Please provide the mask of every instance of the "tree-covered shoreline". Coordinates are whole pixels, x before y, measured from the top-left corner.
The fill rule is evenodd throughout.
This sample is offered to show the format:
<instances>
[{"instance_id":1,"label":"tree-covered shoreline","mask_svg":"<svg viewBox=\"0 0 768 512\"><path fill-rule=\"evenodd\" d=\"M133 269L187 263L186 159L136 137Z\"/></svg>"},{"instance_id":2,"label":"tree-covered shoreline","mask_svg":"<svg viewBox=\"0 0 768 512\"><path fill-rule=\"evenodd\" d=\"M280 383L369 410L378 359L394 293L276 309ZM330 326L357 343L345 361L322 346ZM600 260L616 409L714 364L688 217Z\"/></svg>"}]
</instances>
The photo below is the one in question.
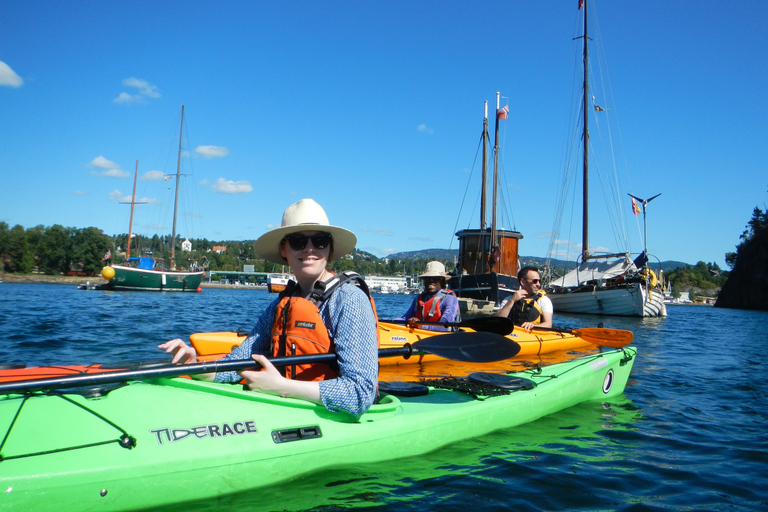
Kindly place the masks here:
<instances>
[{"instance_id":1,"label":"tree-covered shoreline","mask_svg":"<svg viewBox=\"0 0 768 512\"><path fill-rule=\"evenodd\" d=\"M733 269L722 289L715 306L717 307L768 311L768 209L763 210L755 206L752 216L740 238L740 242L735 253L730 253L726 256L726 260Z\"/></svg>"},{"instance_id":2,"label":"tree-covered shoreline","mask_svg":"<svg viewBox=\"0 0 768 512\"><path fill-rule=\"evenodd\" d=\"M107 235L97 228L68 228L57 224L49 227L41 226L26 229L19 225L10 228L7 223L0 222L0 267L4 272L16 274L98 276L106 263L124 264L128 234ZM288 267L262 260L254 249L254 240L236 241L212 241L205 239L190 239L192 251L181 251L183 237L177 235L175 259L177 267L188 268L196 266L215 271L242 271L245 265L253 266L255 272L275 273L286 272ZM351 254L332 263L330 269L336 272L352 270L362 275L410 276L422 273L427 261L440 260L450 269L454 266L453 251L435 249L395 255L390 258L379 258L372 254L355 249ZM689 292L693 296L716 297L727 278L728 272L723 271L714 263L699 262L694 266L684 264L680 267L665 273L665 278L672 286L673 295L678 296L682 292ZM131 240L131 256L145 256L169 262L171 236L150 236L134 235ZM523 264L543 267L544 258L521 257Z\"/></svg>"}]
</instances>

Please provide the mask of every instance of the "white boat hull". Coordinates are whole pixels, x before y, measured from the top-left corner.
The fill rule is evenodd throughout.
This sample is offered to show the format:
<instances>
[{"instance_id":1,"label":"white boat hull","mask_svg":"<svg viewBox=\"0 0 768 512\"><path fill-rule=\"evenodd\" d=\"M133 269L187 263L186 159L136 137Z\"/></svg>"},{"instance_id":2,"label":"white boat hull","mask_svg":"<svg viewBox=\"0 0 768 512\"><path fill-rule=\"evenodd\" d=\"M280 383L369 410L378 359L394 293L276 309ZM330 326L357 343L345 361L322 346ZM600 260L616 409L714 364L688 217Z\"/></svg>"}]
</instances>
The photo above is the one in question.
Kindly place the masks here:
<instances>
[{"instance_id":1,"label":"white boat hull","mask_svg":"<svg viewBox=\"0 0 768 512\"><path fill-rule=\"evenodd\" d=\"M643 283L633 283L622 286L606 287L584 287L578 290L559 293L548 293L547 297L551 299L555 312L603 315L645 317L666 317L666 307L663 300L664 294L660 287L655 287L648 293Z\"/></svg>"}]
</instances>

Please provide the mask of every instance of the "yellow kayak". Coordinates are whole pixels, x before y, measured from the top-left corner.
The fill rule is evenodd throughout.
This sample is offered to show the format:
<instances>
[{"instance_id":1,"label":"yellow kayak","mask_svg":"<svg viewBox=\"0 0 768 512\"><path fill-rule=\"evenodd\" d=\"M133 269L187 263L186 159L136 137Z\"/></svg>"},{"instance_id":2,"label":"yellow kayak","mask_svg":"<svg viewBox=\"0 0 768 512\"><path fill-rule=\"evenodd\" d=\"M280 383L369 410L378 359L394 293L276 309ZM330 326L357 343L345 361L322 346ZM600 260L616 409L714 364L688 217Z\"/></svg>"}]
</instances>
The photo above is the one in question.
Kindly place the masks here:
<instances>
[{"instance_id":1,"label":"yellow kayak","mask_svg":"<svg viewBox=\"0 0 768 512\"><path fill-rule=\"evenodd\" d=\"M536 356L549 353L565 351L594 344L570 332L544 331L534 330L530 333L521 328L516 326L513 332L507 336L522 347L517 357ZM213 332L192 334L189 339L199 356L207 356L227 354L235 347L240 345L245 338L244 333L228 332ZM379 322L380 348L400 347L407 343L413 343L427 337L444 334L446 332L440 332L408 327L404 325L385 322ZM402 357L384 358L380 359L380 365L390 365L408 363L418 363L432 361L445 361L443 359L431 354L424 354L406 359ZM465 328L462 331L473 332L473 329Z\"/></svg>"}]
</instances>

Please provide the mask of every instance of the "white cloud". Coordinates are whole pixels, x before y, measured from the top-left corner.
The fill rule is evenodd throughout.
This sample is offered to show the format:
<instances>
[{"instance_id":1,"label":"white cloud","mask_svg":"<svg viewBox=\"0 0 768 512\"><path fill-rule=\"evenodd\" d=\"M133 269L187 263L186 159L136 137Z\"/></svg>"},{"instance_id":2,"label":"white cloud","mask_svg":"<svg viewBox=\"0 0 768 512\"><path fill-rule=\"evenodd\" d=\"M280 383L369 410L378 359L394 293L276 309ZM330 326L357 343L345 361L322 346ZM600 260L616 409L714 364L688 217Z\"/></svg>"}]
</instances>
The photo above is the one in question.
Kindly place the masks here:
<instances>
[{"instance_id":1,"label":"white cloud","mask_svg":"<svg viewBox=\"0 0 768 512\"><path fill-rule=\"evenodd\" d=\"M195 151L206 158L223 157L227 156L229 154L229 150L227 148L218 146L212 146L198 146Z\"/></svg>"},{"instance_id":2,"label":"white cloud","mask_svg":"<svg viewBox=\"0 0 768 512\"><path fill-rule=\"evenodd\" d=\"M231 180L225 180L224 178L220 178L212 184L212 188L220 193L229 194L247 193L252 191L253 189L248 181L240 181L236 182Z\"/></svg>"},{"instance_id":3,"label":"white cloud","mask_svg":"<svg viewBox=\"0 0 768 512\"><path fill-rule=\"evenodd\" d=\"M164 179L165 175L163 172L155 170L151 170L144 174L140 179L146 181L155 181L159 180Z\"/></svg>"},{"instance_id":4,"label":"white cloud","mask_svg":"<svg viewBox=\"0 0 768 512\"><path fill-rule=\"evenodd\" d=\"M384 235L387 236L392 236L393 234L391 231L383 229L373 228L364 228L360 231Z\"/></svg>"},{"instance_id":5,"label":"white cloud","mask_svg":"<svg viewBox=\"0 0 768 512\"><path fill-rule=\"evenodd\" d=\"M153 98L160 98L161 96L159 92L157 91L157 87L148 83L147 81L133 77L131 77L122 81L122 84L127 87L132 87L138 89L139 93L145 96Z\"/></svg>"},{"instance_id":6,"label":"white cloud","mask_svg":"<svg viewBox=\"0 0 768 512\"><path fill-rule=\"evenodd\" d=\"M131 195L126 195L116 189L109 194L111 201L130 203L131 201ZM144 198L136 198L135 202L137 205L142 204L162 204L158 199Z\"/></svg>"},{"instance_id":7,"label":"white cloud","mask_svg":"<svg viewBox=\"0 0 768 512\"><path fill-rule=\"evenodd\" d=\"M73 192L73 194L77 196L82 196L87 195L90 193L86 191L78 191L80 190Z\"/></svg>"},{"instance_id":8,"label":"white cloud","mask_svg":"<svg viewBox=\"0 0 768 512\"><path fill-rule=\"evenodd\" d=\"M144 103L143 97L139 95L131 95L125 92L121 92L119 96L114 99L113 102L119 104L130 104L135 103L137 104Z\"/></svg>"},{"instance_id":9,"label":"white cloud","mask_svg":"<svg viewBox=\"0 0 768 512\"><path fill-rule=\"evenodd\" d=\"M418 131L422 133L430 134L430 135L434 133L434 129L427 127L427 125L422 123L417 128Z\"/></svg>"},{"instance_id":10,"label":"white cloud","mask_svg":"<svg viewBox=\"0 0 768 512\"><path fill-rule=\"evenodd\" d=\"M120 169L110 169L98 173L94 172L92 174L99 176L118 178L128 177L130 174Z\"/></svg>"},{"instance_id":11,"label":"white cloud","mask_svg":"<svg viewBox=\"0 0 768 512\"><path fill-rule=\"evenodd\" d=\"M23 79L16 74L4 61L0 61L0 85L5 86L18 88L24 84Z\"/></svg>"},{"instance_id":12,"label":"white cloud","mask_svg":"<svg viewBox=\"0 0 768 512\"><path fill-rule=\"evenodd\" d=\"M116 189L110 193L110 200L112 201L125 202L130 202L131 200L131 196L129 195L125 195L118 190Z\"/></svg>"},{"instance_id":13,"label":"white cloud","mask_svg":"<svg viewBox=\"0 0 768 512\"><path fill-rule=\"evenodd\" d=\"M91 161L89 165L91 167L106 169L113 169L118 168L119 170L119 165L113 162L108 160L102 156L98 156Z\"/></svg>"},{"instance_id":14,"label":"white cloud","mask_svg":"<svg viewBox=\"0 0 768 512\"><path fill-rule=\"evenodd\" d=\"M133 95L127 92L122 92L112 101L119 104L138 104L145 103L146 98L151 98L156 99L161 97L161 95L158 91L156 86L149 84L147 81L133 77L122 80L123 86L133 88L137 90Z\"/></svg>"}]
</instances>

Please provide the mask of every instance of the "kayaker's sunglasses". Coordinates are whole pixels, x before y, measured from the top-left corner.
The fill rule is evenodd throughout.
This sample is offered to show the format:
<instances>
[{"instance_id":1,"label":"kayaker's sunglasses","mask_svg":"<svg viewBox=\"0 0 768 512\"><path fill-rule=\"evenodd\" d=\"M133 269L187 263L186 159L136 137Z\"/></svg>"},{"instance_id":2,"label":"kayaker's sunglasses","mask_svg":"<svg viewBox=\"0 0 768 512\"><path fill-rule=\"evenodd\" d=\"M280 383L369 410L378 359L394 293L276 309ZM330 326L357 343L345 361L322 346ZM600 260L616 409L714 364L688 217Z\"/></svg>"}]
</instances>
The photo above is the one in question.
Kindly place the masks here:
<instances>
[{"instance_id":1,"label":"kayaker's sunglasses","mask_svg":"<svg viewBox=\"0 0 768 512\"><path fill-rule=\"evenodd\" d=\"M330 234L326 233L319 233L319 234L308 236L299 234L291 235L284 237L282 241L287 241L291 248L296 251L302 250L306 247L308 240L311 240L313 246L317 249L324 249L330 245L332 238Z\"/></svg>"}]
</instances>

